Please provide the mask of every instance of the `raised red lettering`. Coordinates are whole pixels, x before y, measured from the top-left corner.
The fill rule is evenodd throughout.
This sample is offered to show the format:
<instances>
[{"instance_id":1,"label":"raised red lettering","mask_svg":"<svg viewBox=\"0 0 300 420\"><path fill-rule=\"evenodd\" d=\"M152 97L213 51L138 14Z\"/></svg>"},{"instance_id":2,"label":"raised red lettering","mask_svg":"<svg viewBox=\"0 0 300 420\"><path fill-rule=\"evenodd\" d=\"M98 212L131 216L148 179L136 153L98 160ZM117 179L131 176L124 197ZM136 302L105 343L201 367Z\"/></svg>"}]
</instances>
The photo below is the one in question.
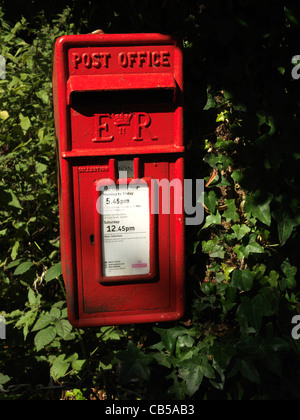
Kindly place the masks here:
<instances>
[{"instance_id":1,"label":"raised red lettering","mask_svg":"<svg viewBox=\"0 0 300 420\"><path fill-rule=\"evenodd\" d=\"M119 64L123 67L128 67L128 59L127 54L123 53L125 52L120 52L118 56L118 60Z\"/></svg>"},{"instance_id":2,"label":"raised red lettering","mask_svg":"<svg viewBox=\"0 0 300 420\"><path fill-rule=\"evenodd\" d=\"M103 133L108 133L108 123L103 123L102 119L106 118L110 118L110 114L99 114L101 115L96 115L95 120L95 138L92 140L95 142L109 142L113 141L114 137L115 136L111 135L103 136Z\"/></svg>"},{"instance_id":3,"label":"raised red lettering","mask_svg":"<svg viewBox=\"0 0 300 420\"><path fill-rule=\"evenodd\" d=\"M80 64L82 60L81 55L77 54L78 53L73 53L72 62L73 66L77 69L78 69L79 62Z\"/></svg>"},{"instance_id":4,"label":"raised red lettering","mask_svg":"<svg viewBox=\"0 0 300 420\"><path fill-rule=\"evenodd\" d=\"M151 120L150 116L146 113L136 113L134 116L134 132L135 134L133 138L134 141L143 141L144 139L142 136L142 130L147 130L148 134L152 140L158 140L157 136L154 136L149 129L149 128L151 124Z\"/></svg>"}]
</instances>

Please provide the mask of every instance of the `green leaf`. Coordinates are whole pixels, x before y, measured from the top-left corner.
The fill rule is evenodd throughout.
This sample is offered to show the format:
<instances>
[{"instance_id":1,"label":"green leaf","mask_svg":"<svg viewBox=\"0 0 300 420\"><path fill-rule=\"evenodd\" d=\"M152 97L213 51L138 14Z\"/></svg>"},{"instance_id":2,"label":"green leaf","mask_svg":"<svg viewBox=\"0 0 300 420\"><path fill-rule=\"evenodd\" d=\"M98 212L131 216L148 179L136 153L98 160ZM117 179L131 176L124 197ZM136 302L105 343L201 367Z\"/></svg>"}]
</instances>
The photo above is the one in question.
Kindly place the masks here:
<instances>
[{"instance_id":1,"label":"green leaf","mask_svg":"<svg viewBox=\"0 0 300 420\"><path fill-rule=\"evenodd\" d=\"M262 295L258 293L252 300L246 296L241 297L241 303L238 308L237 313L238 318L240 323L249 323L256 331L260 330L262 322L262 318L264 315L264 300Z\"/></svg>"},{"instance_id":2,"label":"green leaf","mask_svg":"<svg viewBox=\"0 0 300 420\"><path fill-rule=\"evenodd\" d=\"M261 382L260 376L258 372L253 363L243 360L238 360L236 363L235 369L236 369L248 380L256 384L260 384Z\"/></svg>"},{"instance_id":3,"label":"green leaf","mask_svg":"<svg viewBox=\"0 0 300 420\"><path fill-rule=\"evenodd\" d=\"M239 241L245 237L251 230L247 225L243 224L244 225L237 225L239 224L232 226L232 230L235 232L236 236Z\"/></svg>"},{"instance_id":4,"label":"green leaf","mask_svg":"<svg viewBox=\"0 0 300 420\"><path fill-rule=\"evenodd\" d=\"M187 395L191 398L199 388L203 380L204 376L204 371L201 365L202 362L200 358L196 357L191 359L183 362L178 372L178 376L185 382L187 391Z\"/></svg>"},{"instance_id":5,"label":"green leaf","mask_svg":"<svg viewBox=\"0 0 300 420\"><path fill-rule=\"evenodd\" d=\"M121 370L119 379L121 384L129 383L133 378L140 378L146 380L150 380L150 369L149 364L153 361L153 357L149 355L144 354L141 349L136 346L132 341L128 341L128 350L117 353L116 357L123 362L122 370Z\"/></svg>"},{"instance_id":6,"label":"green leaf","mask_svg":"<svg viewBox=\"0 0 300 420\"><path fill-rule=\"evenodd\" d=\"M263 253L265 252L263 247L259 245L256 241L256 235L254 234L255 235L251 235L250 240L248 244L245 248L245 249L248 255L249 254L259 253Z\"/></svg>"},{"instance_id":7,"label":"green leaf","mask_svg":"<svg viewBox=\"0 0 300 420\"><path fill-rule=\"evenodd\" d=\"M19 209L23 209L23 208L20 203L18 199L14 193L13 191L9 190L6 192L9 193L11 197L10 201L8 202L8 206L15 207L13 208Z\"/></svg>"},{"instance_id":8,"label":"green leaf","mask_svg":"<svg viewBox=\"0 0 300 420\"><path fill-rule=\"evenodd\" d=\"M34 326L32 330L33 332L41 330L45 328L55 321L55 318L48 313L47 314L41 315Z\"/></svg>"},{"instance_id":9,"label":"green leaf","mask_svg":"<svg viewBox=\"0 0 300 420\"><path fill-rule=\"evenodd\" d=\"M19 115L21 128L26 132L31 126L31 122L29 118L30 117L26 117L22 115L24 114L21 114Z\"/></svg>"},{"instance_id":10,"label":"green leaf","mask_svg":"<svg viewBox=\"0 0 300 420\"><path fill-rule=\"evenodd\" d=\"M83 366L86 362L86 360L77 360L73 362L72 363L72 369L77 373L81 371L83 367ZM110 364L107 366L103 365L102 369L105 370L108 370L112 368L112 365ZM106 369L105 368L106 366Z\"/></svg>"},{"instance_id":11,"label":"green leaf","mask_svg":"<svg viewBox=\"0 0 300 420\"><path fill-rule=\"evenodd\" d=\"M50 373L53 379L56 380L57 380L65 376L70 366L70 362L66 361L67 360L62 360L62 358L58 357L54 362L52 366L51 365Z\"/></svg>"},{"instance_id":12,"label":"green leaf","mask_svg":"<svg viewBox=\"0 0 300 420\"><path fill-rule=\"evenodd\" d=\"M221 225L222 219L220 214L217 210L217 213L215 215L213 214L206 217L205 225L204 225L202 229L205 229L213 225Z\"/></svg>"},{"instance_id":13,"label":"green leaf","mask_svg":"<svg viewBox=\"0 0 300 420\"><path fill-rule=\"evenodd\" d=\"M78 354L76 353L66 359L66 361L71 363L72 368L76 373L80 372L82 368L86 361L87 360L80 360ZM104 365L104 364L100 362L101 365L103 370L111 369L112 367L111 363L109 366L109 367ZM100 368L100 365L99 366Z\"/></svg>"},{"instance_id":14,"label":"green leaf","mask_svg":"<svg viewBox=\"0 0 300 420\"><path fill-rule=\"evenodd\" d=\"M254 278L255 276L253 272L252 273L249 269L245 269L243 270L236 270L233 272L232 279L232 286L233 286L241 291L249 291L252 289L253 285Z\"/></svg>"},{"instance_id":15,"label":"green leaf","mask_svg":"<svg viewBox=\"0 0 300 420\"><path fill-rule=\"evenodd\" d=\"M14 259L18 256L18 252L20 247L20 242L17 240L14 245L11 252L11 256L12 260L16 260Z\"/></svg>"},{"instance_id":16,"label":"green leaf","mask_svg":"<svg viewBox=\"0 0 300 420\"><path fill-rule=\"evenodd\" d=\"M207 92L207 102L204 108L204 111L206 111L216 107L216 103L214 98L209 92L208 90Z\"/></svg>"},{"instance_id":17,"label":"green leaf","mask_svg":"<svg viewBox=\"0 0 300 420\"><path fill-rule=\"evenodd\" d=\"M273 194L269 193L270 194L264 194L259 190L252 196L248 196L245 203L244 207L244 211L251 214L251 215L259 220L268 226L272 225L271 224L271 217L270 204L273 199Z\"/></svg>"},{"instance_id":18,"label":"green leaf","mask_svg":"<svg viewBox=\"0 0 300 420\"><path fill-rule=\"evenodd\" d=\"M228 115L228 112L226 111L224 111L219 114L217 116L216 122L225 122Z\"/></svg>"},{"instance_id":19,"label":"green leaf","mask_svg":"<svg viewBox=\"0 0 300 420\"><path fill-rule=\"evenodd\" d=\"M40 302L40 296L35 294L35 292L30 288L28 292L28 301L30 306L34 305L38 302Z\"/></svg>"},{"instance_id":20,"label":"green leaf","mask_svg":"<svg viewBox=\"0 0 300 420\"><path fill-rule=\"evenodd\" d=\"M225 256L225 252L223 247L219 245L215 245L209 255L210 255L210 258L218 258L223 260Z\"/></svg>"},{"instance_id":21,"label":"green leaf","mask_svg":"<svg viewBox=\"0 0 300 420\"><path fill-rule=\"evenodd\" d=\"M52 307L50 312L50 316L51 316L55 319L59 319L61 316L61 312L59 308L57 307Z\"/></svg>"},{"instance_id":22,"label":"green leaf","mask_svg":"<svg viewBox=\"0 0 300 420\"><path fill-rule=\"evenodd\" d=\"M37 173L42 173L46 171L48 167L46 164L39 162L37 162L36 165L36 169Z\"/></svg>"},{"instance_id":23,"label":"green leaf","mask_svg":"<svg viewBox=\"0 0 300 420\"><path fill-rule=\"evenodd\" d=\"M225 205L228 207L226 211L223 213L223 217L224 217L229 221L237 222L238 219L239 221L239 216L237 212L236 213L236 208L235 199L227 200L226 198L225 203Z\"/></svg>"},{"instance_id":24,"label":"green leaf","mask_svg":"<svg viewBox=\"0 0 300 420\"><path fill-rule=\"evenodd\" d=\"M285 245L285 244L288 240L292 234L294 228L300 224L300 217L298 212L294 215L292 215L291 210L282 208L281 209L275 212L274 213L274 217L277 222L278 234L279 239L281 246Z\"/></svg>"},{"instance_id":25,"label":"green leaf","mask_svg":"<svg viewBox=\"0 0 300 420\"><path fill-rule=\"evenodd\" d=\"M1 373L0 374L0 389L2 385L4 385L10 381L11 379L10 377Z\"/></svg>"},{"instance_id":26,"label":"green leaf","mask_svg":"<svg viewBox=\"0 0 300 420\"><path fill-rule=\"evenodd\" d=\"M238 184L240 184L242 181L244 177L240 170L235 170L232 174L231 176L234 181Z\"/></svg>"},{"instance_id":27,"label":"green leaf","mask_svg":"<svg viewBox=\"0 0 300 420\"><path fill-rule=\"evenodd\" d=\"M211 213L214 213L216 208L216 206L218 202L217 197L214 191L210 191L208 195L205 191L205 197L204 202L207 207Z\"/></svg>"},{"instance_id":28,"label":"green leaf","mask_svg":"<svg viewBox=\"0 0 300 420\"><path fill-rule=\"evenodd\" d=\"M299 23L296 17L295 16L294 12L290 9L286 7L284 7L284 9L286 16L289 20L289 21L295 25L299 25Z\"/></svg>"},{"instance_id":29,"label":"green leaf","mask_svg":"<svg viewBox=\"0 0 300 420\"><path fill-rule=\"evenodd\" d=\"M62 269L61 262L59 262L59 263L51 267L47 272L45 276L46 283L47 282L49 282L53 280L58 278L62 273Z\"/></svg>"},{"instance_id":30,"label":"green leaf","mask_svg":"<svg viewBox=\"0 0 300 420\"><path fill-rule=\"evenodd\" d=\"M62 338L66 340L70 334L72 330L73 327L72 326L67 320L60 320L56 325L56 331L58 335Z\"/></svg>"},{"instance_id":31,"label":"green leaf","mask_svg":"<svg viewBox=\"0 0 300 420\"><path fill-rule=\"evenodd\" d=\"M19 260L15 260L11 262L7 265L6 269L10 269L15 267L19 265L20 265L21 261L22 262L24 261L21 259L17 259Z\"/></svg>"},{"instance_id":32,"label":"green leaf","mask_svg":"<svg viewBox=\"0 0 300 420\"><path fill-rule=\"evenodd\" d=\"M276 271L272 270L269 276L267 276L263 277L267 280L271 287L277 288L278 286L278 280L280 276L279 275Z\"/></svg>"},{"instance_id":33,"label":"green leaf","mask_svg":"<svg viewBox=\"0 0 300 420\"><path fill-rule=\"evenodd\" d=\"M179 381L176 372L173 371L170 375L166 377L166 379L171 380L173 380L173 384L168 390L168 394L173 395L175 396L177 400L183 401L186 399L186 395L188 392L187 390L185 381Z\"/></svg>"},{"instance_id":34,"label":"green leaf","mask_svg":"<svg viewBox=\"0 0 300 420\"><path fill-rule=\"evenodd\" d=\"M122 334L115 329L115 327L102 327L101 330L101 334L99 334L100 337L102 341L115 340L120 340L122 335Z\"/></svg>"},{"instance_id":35,"label":"green leaf","mask_svg":"<svg viewBox=\"0 0 300 420\"><path fill-rule=\"evenodd\" d=\"M285 277L281 279L280 284L280 288L281 290L292 289L296 287L296 279L295 277L297 273L297 267L292 266L289 261L289 259L286 259L283 263L281 267L282 272L284 273Z\"/></svg>"},{"instance_id":36,"label":"green leaf","mask_svg":"<svg viewBox=\"0 0 300 420\"><path fill-rule=\"evenodd\" d=\"M179 348L189 348L193 347L194 343L194 338L188 335L183 335L178 337L178 344Z\"/></svg>"},{"instance_id":37,"label":"green leaf","mask_svg":"<svg viewBox=\"0 0 300 420\"><path fill-rule=\"evenodd\" d=\"M0 120L4 121L9 118L9 115L7 111L0 111Z\"/></svg>"},{"instance_id":38,"label":"green leaf","mask_svg":"<svg viewBox=\"0 0 300 420\"><path fill-rule=\"evenodd\" d=\"M21 275L25 273L30 270L33 265L34 267L34 263L30 262L32 261L26 261L28 262L21 263L16 269L14 273L14 275Z\"/></svg>"},{"instance_id":39,"label":"green leaf","mask_svg":"<svg viewBox=\"0 0 300 420\"><path fill-rule=\"evenodd\" d=\"M168 329L157 328L155 327L152 329L161 336L161 339L167 351L168 351L172 354L175 348L177 340L180 335L185 335L187 330L183 327L176 327Z\"/></svg>"},{"instance_id":40,"label":"green leaf","mask_svg":"<svg viewBox=\"0 0 300 420\"><path fill-rule=\"evenodd\" d=\"M43 90L36 92L36 96L40 99L41 99L44 104L47 105L49 104L49 96L47 92Z\"/></svg>"},{"instance_id":41,"label":"green leaf","mask_svg":"<svg viewBox=\"0 0 300 420\"><path fill-rule=\"evenodd\" d=\"M55 339L56 335L56 331L55 327L51 326L50 326L47 328L42 330L37 333L34 339L34 341L37 351L38 352L44 347L48 345Z\"/></svg>"}]
</instances>

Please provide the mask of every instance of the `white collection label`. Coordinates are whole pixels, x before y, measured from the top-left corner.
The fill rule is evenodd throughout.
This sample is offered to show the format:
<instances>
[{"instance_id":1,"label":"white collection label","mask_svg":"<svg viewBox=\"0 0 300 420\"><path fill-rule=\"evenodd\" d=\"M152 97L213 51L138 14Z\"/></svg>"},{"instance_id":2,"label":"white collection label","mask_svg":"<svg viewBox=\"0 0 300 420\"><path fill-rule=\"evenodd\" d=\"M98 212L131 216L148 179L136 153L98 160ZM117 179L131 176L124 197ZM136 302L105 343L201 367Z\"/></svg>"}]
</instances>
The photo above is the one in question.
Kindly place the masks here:
<instances>
[{"instance_id":1,"label":"white collection label","mask_svg":"<svg viewBox=\"0 0 300 420\"><path fill-rule=\"evenodd\" d=\"M102 258L104 263L103 272L104 277L126 276L145 275L150 273L150 231L149 186L145 183L139 183L139 184L114 186L116 185L104 187L101 197L101 210L102 208L101 223Z\"/></svg>"}]
</instances>

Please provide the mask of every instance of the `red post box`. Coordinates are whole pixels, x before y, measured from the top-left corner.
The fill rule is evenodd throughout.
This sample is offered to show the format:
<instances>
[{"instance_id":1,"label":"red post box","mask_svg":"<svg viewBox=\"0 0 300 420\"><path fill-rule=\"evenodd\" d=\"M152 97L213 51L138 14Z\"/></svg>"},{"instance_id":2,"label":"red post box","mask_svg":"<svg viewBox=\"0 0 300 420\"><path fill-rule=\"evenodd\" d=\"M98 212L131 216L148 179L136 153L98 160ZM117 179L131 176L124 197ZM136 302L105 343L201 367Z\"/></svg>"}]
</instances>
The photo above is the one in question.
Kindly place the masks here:
<instances>
[{"instance_id":1,"label":"red post box","mask_svg":"<svg viewBox=\"0 0 300 420\"><path fill-rule=\"evenodd\" d=\"M57 40L55 47L53 77L54 105L57 143L62 269L67 292L69 319L74 326L81 327L169 321L181 318L184 311L184 193L183 93L182 52L179 43L171 37L155 34L109 35L91 35L63 36Z\"/></svg>"}]
</instances>

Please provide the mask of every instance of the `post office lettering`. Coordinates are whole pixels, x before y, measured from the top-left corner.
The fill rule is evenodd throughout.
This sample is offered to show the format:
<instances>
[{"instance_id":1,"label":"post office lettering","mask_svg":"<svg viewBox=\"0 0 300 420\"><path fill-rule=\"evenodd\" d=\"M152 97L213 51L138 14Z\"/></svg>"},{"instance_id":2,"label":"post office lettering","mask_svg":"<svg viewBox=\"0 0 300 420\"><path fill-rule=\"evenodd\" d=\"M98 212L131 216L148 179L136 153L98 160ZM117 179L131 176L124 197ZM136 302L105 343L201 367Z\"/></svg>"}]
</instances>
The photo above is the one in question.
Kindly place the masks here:
<instances>
[{"instance_id":1,"label":"post office lettering","mask_svg":"<svg viewBox=\"0 0 300 420\"><path fill-rule=\"evenodd\" d=\"M167 51L138 51L136 52L133 51L129 52L120 52L118 56L118 62L120 66L125 68L128 67L159 67L161 66L166 67L170 67L169 59L170 53Z\"/></svg>"},{"instance_id":2,"label":"post office lettering","mask_svg":"<svg viewBox=\"0 0 300 420\"><path fill-rule=\"evenodd\" d=\"M106 52L92 53L91 54L86 52L85 52L81 54L77 53L73 53L72 56L71 62L74 68L78 69L80 65L84 66L86 69L97 68L95 69L100 69L101 67L108 68L109 66L109 61L111 57L111 54Z\"/></svg>"},{"instance_id":3,"label":"post office lettering","mask_svg":"<svg viewBox=\"0 0 300 420\"><path fill-rule=\"evenodd\" d=\"M84 69L106 69L111 67L112 63L116 64L121 68L129 68L170 67L170 52L165 50L159 51L149 51L144 50L140 51L123 51L118 53L114 56L108 52L90 52L86 51L82 52L73 52L70 59L71 65L75 70Z\"/></svg>"}]
</instances>

